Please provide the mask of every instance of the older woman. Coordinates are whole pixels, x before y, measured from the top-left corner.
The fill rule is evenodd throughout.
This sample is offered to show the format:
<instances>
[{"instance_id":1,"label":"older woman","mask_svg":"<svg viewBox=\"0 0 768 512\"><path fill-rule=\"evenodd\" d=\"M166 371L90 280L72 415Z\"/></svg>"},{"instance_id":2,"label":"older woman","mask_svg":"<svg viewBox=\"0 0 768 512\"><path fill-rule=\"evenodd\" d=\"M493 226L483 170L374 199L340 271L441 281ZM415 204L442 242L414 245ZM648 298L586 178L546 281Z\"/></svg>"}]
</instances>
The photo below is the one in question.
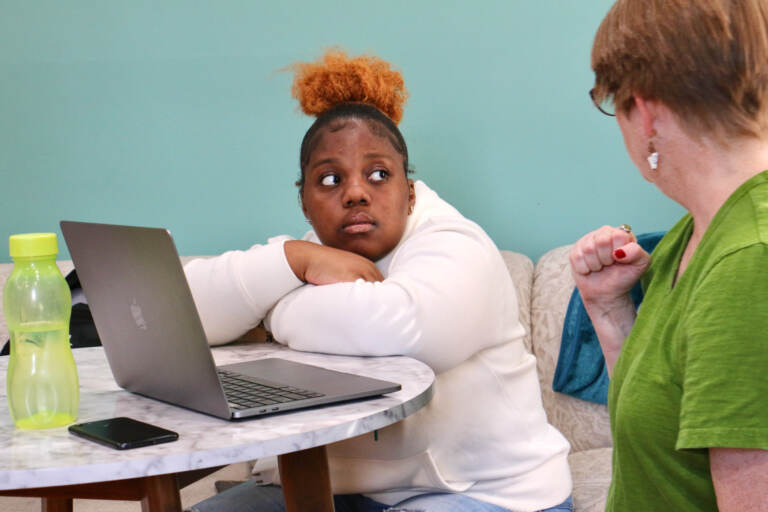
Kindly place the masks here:
<instances>
[{"instance_id":1,"label":"older woman","mask_svg":"<svg viewBox=\"0 0 768 512\"><path fill-rule=\"evenodd\" d=\"M294 90L305 112L318 116L304 137L301 149L299 191L302 209L313 229L301 240L275 240L269 244L190 263L186 270L203 324L212 343L230 341L265 319L276 340L298 350L371 356L405 354L429 363L437 374L434 399L425 408L401 422L371 434L329 446L328 454L337 510L382 511L396 505L397 510L450 511L570 510L570 476L567 462L568 442L547 422L540 399L534 359L523 347L515 290L499 252L483 229L463 216L422 182L408 179L408 150L397 125L405 96L401 76L379 59L328 53L322 61L298 66ZM283 510L280 488L248 482L193 507L199 511Z\"/></svg>"},{"instance_id":2,"label":"older woman","mask_svg":"<svg viewBox=\"0 0 768 512\"><path fill-rule=\"evenodd\" d=\"M768 510L768 270L768 94L768 2L764 0L619 0L612 8L597 31L591 56L596 82L591 94L599 109L616 117L630 157L645 178L689 211L666 235L650 256L641 249L629 230L605 226L581 238L571 250L572 273L599 338L612 379L608 398L614 444L613 479L607 510ZM646 294L637 312L627 292L641 278Z\"/></svg>"}]
</instances>

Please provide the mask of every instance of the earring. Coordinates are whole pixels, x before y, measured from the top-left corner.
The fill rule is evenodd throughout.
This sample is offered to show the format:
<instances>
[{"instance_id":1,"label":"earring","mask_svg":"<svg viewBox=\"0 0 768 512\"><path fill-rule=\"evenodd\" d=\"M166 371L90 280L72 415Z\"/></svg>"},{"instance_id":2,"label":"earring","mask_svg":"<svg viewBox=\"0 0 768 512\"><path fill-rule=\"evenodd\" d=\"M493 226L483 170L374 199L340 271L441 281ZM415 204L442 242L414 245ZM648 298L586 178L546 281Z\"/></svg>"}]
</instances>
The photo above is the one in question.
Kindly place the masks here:
<instances>
[{"instance_id":1,"label":"earring","mask_svg":"<svg viewBox=\"0 0 768 512\"><path fill-rule=\"evenodd\" d=\"M647 158L648 164L649 162L650 169L654 171L658 169L659 153L655 149L653 142L649 142L648 151L651 154Z\"/></svg>"},{"instance_id":2,"label":"earring","mask_svg":"<svg viewBox=\"0 0 768 512\"><path fill-rule=\"evenodd\" d=\"M312 222L310 219L306 218L305 221L309 224L310 224L311 226Z\"/></svg>"},{"instance_id":3,"label":"earring","mask_svg":"<svg viewBox=\"0 0 768 512\"><path fill-rule=\"evenodd\" d=\"M412 214L413 212L413 205L409 205L408 211L408 215Z\"/></svg>"}]
</instances>

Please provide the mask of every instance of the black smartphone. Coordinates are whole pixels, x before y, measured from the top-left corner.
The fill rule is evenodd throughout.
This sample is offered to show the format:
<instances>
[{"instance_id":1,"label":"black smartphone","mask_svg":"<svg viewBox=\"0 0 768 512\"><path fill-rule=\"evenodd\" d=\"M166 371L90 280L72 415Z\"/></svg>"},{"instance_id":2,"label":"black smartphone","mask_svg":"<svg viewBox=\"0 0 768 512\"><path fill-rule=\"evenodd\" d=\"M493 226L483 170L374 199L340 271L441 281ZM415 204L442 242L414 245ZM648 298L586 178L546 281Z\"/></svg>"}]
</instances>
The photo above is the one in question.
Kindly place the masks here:
<instances>
[{"instance_id":1,"label":"black smartphone","mask_svg":"<svg viewBox=\"0 0 768 512\"><path fill-rule=\"evenodd\" d=\"M135 448L178 440L178 433L150 424L127 417L116 417L108 419L86 422L68 426L69 432L77 436L120 450Z\"/></svg>"}]
</instances>

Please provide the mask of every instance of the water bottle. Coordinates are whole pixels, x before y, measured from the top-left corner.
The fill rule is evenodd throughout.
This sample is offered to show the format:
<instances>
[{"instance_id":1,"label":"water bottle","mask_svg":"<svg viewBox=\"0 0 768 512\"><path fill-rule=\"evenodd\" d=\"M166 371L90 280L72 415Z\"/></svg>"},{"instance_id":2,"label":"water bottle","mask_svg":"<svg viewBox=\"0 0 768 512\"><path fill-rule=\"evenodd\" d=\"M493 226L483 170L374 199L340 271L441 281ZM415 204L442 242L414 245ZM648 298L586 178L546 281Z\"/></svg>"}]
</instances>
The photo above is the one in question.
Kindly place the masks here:
<instances>
[{"instance_id":1,"label":"water bottle","mask_svg":"<svg viewBox=\"0 0 768 512\"><path fill-rule=\"evenodd\" d=\"M55 262L58 249L56 236L53 232L12 235L9 241L10 255L14 263L13 270L5 285L3 295L3 309L11 340L10 355L6 380L6 388L11 416L17 427L24 429L37 429L63 426L74 422L77 417L79 402L79 385L77 371L69 341L69 320L71 312L71 295L67 284Z\"/></svg>"}]
</instances>

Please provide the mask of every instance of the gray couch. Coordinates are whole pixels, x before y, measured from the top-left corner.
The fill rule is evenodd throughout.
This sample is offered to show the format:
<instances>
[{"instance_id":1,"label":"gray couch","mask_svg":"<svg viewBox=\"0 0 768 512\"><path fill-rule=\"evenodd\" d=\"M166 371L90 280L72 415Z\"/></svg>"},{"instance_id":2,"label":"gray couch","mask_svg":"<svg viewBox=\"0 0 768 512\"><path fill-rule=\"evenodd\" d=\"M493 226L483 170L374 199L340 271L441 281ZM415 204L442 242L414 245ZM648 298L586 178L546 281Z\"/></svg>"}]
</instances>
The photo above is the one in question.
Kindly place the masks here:
<instances>
[{"instance_id":1,"label":"gray couch","mask_svg":"<svg viewBox=\"0 0 768 512\"><path fill-rule=\"evenodd\" d=\"M535 266L527 256L510 251L501 251L518 291L522 321L528 333L524 342L537 358L544 405L550 422L566 436L571 444L570 464L574 482L573 496L577 511L594 512L603 510L610 479L611 441L606 407L553 392L551 384L559 351L563 320L574 285L568 264L568 246L551 250L541 257ZM215 492L212 482L223 479L244 479L248 473L247 465L243 463L228 467L181 491L183 504L188 506ZM77 500L75 506L75 512L98 511L139 511L141 506L136 502L90 502ZM25 512L39 509L39 502L26 498L0 498L0 510ZM11 269L11 264L0 264L0 288L4 283ZM4 318L0 317L0 340L6 340L8 336ZM72 269L71 261L60 261L59 266L64 274Z\"/></svg>"}]
</instances>

